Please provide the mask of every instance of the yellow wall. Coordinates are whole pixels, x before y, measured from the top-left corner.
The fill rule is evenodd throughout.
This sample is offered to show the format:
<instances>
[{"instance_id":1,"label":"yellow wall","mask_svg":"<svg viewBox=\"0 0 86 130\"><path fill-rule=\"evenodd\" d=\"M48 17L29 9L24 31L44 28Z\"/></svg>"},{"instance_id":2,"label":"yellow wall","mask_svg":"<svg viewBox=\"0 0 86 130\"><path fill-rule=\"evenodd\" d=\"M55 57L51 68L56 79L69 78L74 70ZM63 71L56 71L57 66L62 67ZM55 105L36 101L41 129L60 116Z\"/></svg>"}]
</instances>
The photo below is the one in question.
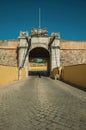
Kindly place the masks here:
<instances>
[{"instance_id":1,"label":"yellow wall","mask_svg":"<svg viewBox=\"0 0 86 130\"><path fill-rule=\"evenodd\" d=\"M74 84L81 87L86 88L86 64L84 64L80 65L68 66L63 67L62 70L62 78L63 80Z\"/></svg>"},{"instance_id":2,"label":"yellow wall","mask_svg":"<svg viewBox=\"0 0 86 130\"><path fill-rule=\"evenodd\" d=\"M21 79L25 78L26 77L26 73L25 68L22 68L21 71Z\"/></svg>"},{"instance_id":3,"label":"yellow wall","mask_svg":"<svg viewBox=\"0 0 86 130\"><path fill-rule=\"evenodd\" d=\"M41 66L29 66L29 71L34 71L38 70L39 71L44 70L42 71L46 70L45 71L47 70L47 66L45 65Z\"/></svg>"},{"instance_id":4,"label":"yellow wall","mask_svg":"<svg viewBox=\"0 0 86 130\"><path fill-rule=\"evenodd\" d=\"M14 81L18 80L18 68L16 67L6 66L0 65L0 86L2 86L10 83ZM21 75L21 79L25 78L26 76L25 68L22 68L21 73L22 77ZM46 66L42 66L42 67L39 66L38 68L32 67L31 66L30 70L38 69L39 70L43 68L45 70L46 70Z\"/></svg>"},{"instance_id":5,"label":"yellow wall","mask_svg":"<svg viewBox=\"0 0 86 130\"><path fill-rule=\"evenodd\" d=\"M17 67L4 66L0 65L0 86L5 85L12 82L13 81L18 80L18 71Z\"/></svg>"}]
</instances>

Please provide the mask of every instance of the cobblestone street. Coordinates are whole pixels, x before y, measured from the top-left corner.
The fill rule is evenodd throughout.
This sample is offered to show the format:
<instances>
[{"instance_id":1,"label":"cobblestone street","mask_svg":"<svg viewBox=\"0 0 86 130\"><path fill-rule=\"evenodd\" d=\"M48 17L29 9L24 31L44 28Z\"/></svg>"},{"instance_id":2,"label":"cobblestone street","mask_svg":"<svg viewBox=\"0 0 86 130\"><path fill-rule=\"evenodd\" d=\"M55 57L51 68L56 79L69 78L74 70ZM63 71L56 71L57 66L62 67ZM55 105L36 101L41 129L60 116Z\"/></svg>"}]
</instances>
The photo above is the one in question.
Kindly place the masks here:
<instances>
[{"instance_id":1,"label":"cobblestone street","mask_svg":"<svg viewBox=\"0 0 86 130\"><path fill-rule=\"evenodd\" d=\"M39 77L32 76L34 77L29 77L26 79L12 83L9 85L0 88L0 130L86 130L86 92L70 86L60 81L56 80L56 81L49 78L43 77L39 78Z\"/></svg>"}]
</instances>

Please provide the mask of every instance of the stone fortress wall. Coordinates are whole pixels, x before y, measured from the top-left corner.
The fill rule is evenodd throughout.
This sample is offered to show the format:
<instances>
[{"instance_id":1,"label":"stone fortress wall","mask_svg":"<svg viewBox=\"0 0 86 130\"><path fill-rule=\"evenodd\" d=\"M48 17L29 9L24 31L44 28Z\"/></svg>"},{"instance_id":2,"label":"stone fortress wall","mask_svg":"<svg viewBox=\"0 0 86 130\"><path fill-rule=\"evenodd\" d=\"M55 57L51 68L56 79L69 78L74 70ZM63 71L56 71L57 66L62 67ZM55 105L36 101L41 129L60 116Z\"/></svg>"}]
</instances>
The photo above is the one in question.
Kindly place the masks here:
<instances>
[{"instance_id":1,"label":"stone fortress wall","mask_svg":"<svg viewBox=\"0 0 86 130\"><path fill-rule=\"evenodd\" d=\"M64 66L68 66L73 65L82 64L86 63L86 41L76 41L64 40L60 40L60 65ZM18 51L17 49L19 41L17 40L0 40L0 65L13 66L17 66L18 55Z\"/></svg>"},{"instance_id":2,"label":"stone fortress wall","mask_svg":"<svg viewBox=\"0 0 86 130\"><path fill-rule=\"evenodd\" d=\"M18 41L16 40L0 40L0 86L2 86L12 82L16 80L18 80L18 75L17 60L17 51Z\"/></svg>"},{"instance_id":3,"label":"stone fortress wall","mask_svg":"<svg viewBox=\"0 0 86 130\"><path fill-rule=\"evenodd\" d=\"M60 45L60 53L61 65L66 66L75 65L79 64L83 64L86 63L86 41L73 41L65 40L61 40Z\"/></svg>"},{"instance_id":4,"label":"stone fortress wall","mask_svg":"<svg viewBox=\"0 0 86 130\"><path fill-rule=\"evenodd\" d=\"M19 40L0 40L0 86L4 85L5 84L9 83L13 81L18 80L18 69L17 65L18 59L18 48ZM78 41L64 40L60 40L60 65L63 66L68 66L82 64L86 64L86 41ZM69 77L69 74L65 73L65 70L67 70L67 67L65 67L63 73L64 71L64 77L63 79L66 81L72 82L69 79L65 78L65 76L68 77ZM21 77L25 77L25 73L23 69L23 76ZM84 85L82 86L85 86L85 84L83 81ZM75 82L75 77L74 80L73 82ZM81 71L80 74L81 76ZM73 75L72 77L74 77ZM71 80L71 77L70 78ZM78 82L78 79L77 80Z\"/></svg>"},{"instance_id":5,"label":"stone fortress wall","mask_svg":"<svg viewBox=\"0 0 86 130\"><path fill-rule=\"evenodd\" d=\"M17 48L19 41L17 40L0 40L0 65L13 66L17 66Z\"/></svg>"}]
</instances>

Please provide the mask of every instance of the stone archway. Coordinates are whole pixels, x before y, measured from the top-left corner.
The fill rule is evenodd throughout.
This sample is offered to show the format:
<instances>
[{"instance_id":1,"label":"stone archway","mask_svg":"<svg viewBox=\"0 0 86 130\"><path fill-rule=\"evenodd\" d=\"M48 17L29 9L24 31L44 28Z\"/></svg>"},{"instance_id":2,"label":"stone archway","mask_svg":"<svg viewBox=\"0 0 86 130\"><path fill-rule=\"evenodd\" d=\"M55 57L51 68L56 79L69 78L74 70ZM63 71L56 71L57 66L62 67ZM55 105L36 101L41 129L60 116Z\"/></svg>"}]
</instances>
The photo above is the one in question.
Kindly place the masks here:
<instances>
[{"instance_id":1,"label":"stone archway","mask_svg":"<svg viewBox=\"0 0 86 130\"><path fill-rule=\"evenodd\" d=\"M20 40L18 47L18 76L20 80L23 76L23 72L22 72L24 68L24 76L27 77L28 77L28 70L29 72L28 66L29 62L28 58L29 56L34 58L47 58L47 73L50 74L51 74L51 73L53 69L53 68L61 66L60 65L60 35L58 33L54 33L50 36L52 37L48 37L48 35L46 35L46 31L44 31L39 29L35 30L34 35L33 36L33 32L31 36L32 37L29 37L27 32L21 32L19 38L19 42Z\"/></svg>"},{"instance_id":2,"label":"stone archway","mask_svg":"<svg viewBox=\"0 0 86 130\"><path fill-rule=\"evenodd\" d=\"M29 51L29 75L38 75L39 74L45 76L49 76L50 72L50 55L48 50L42 47L36 47L32 49Z\"/></svg>"}]
</instances>

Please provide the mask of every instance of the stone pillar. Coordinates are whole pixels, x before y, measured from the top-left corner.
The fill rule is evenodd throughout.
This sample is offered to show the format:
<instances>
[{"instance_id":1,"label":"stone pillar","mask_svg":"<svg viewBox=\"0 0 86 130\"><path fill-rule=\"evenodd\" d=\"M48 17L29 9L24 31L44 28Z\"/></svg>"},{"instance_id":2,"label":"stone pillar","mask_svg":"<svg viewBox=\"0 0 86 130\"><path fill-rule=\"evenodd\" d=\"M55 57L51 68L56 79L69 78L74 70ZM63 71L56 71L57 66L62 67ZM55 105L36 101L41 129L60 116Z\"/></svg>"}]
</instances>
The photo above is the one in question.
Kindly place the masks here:
<instances>
[{"instance_id":1,"label":"stone pillar","mask_svg":"<svg viewBox=\"0 0 86 130\"><path fill-rule=\"evenodd\" d=\"M23 78L22 77L22 68L24 68L25 69L26 77L28 76L28 53L27 55L28 47L28 40L27 42L28 33L26 32L20 32L19 40L20 42L18 46L18 66L19 70L18 74L19 72L18 76L19 74L19 79Z\"/></svg>"},{"instance_id":2,"label":"stone pillar","mask_svg":"<svg viewBox=\"0 0 86 130\"><path fill-rule=\"evenodd\" d=\"M21 72L21 68L18 68L18 80L22 79L22 77L20 76L22 76Z\"/></svg>"},{"instance_id":3,"label":"stone pillar","mask_svg":"<svg viewBox=\"0 0 86 130\"><path fill-rule=\"evenodd\" d=\"M50 56L51 60L50 58L51 62L51 71L54 70L52 69L60 66L60 34L58 33L52 33L52 36L55 36L55 38L52 44L51 45L51 58Z\"/></svg>"},{"instance_id":4,"label":"stone pillar","mask_svg":"<svg viewBox=\"0 0 86 130\"><path fill-rule=\"evenodd\" d=\"M28 56L27 54L24 66L26 75L27 78L28 76L28 65L29 59L28 61Z\"/></svg>"}]
</instances>

